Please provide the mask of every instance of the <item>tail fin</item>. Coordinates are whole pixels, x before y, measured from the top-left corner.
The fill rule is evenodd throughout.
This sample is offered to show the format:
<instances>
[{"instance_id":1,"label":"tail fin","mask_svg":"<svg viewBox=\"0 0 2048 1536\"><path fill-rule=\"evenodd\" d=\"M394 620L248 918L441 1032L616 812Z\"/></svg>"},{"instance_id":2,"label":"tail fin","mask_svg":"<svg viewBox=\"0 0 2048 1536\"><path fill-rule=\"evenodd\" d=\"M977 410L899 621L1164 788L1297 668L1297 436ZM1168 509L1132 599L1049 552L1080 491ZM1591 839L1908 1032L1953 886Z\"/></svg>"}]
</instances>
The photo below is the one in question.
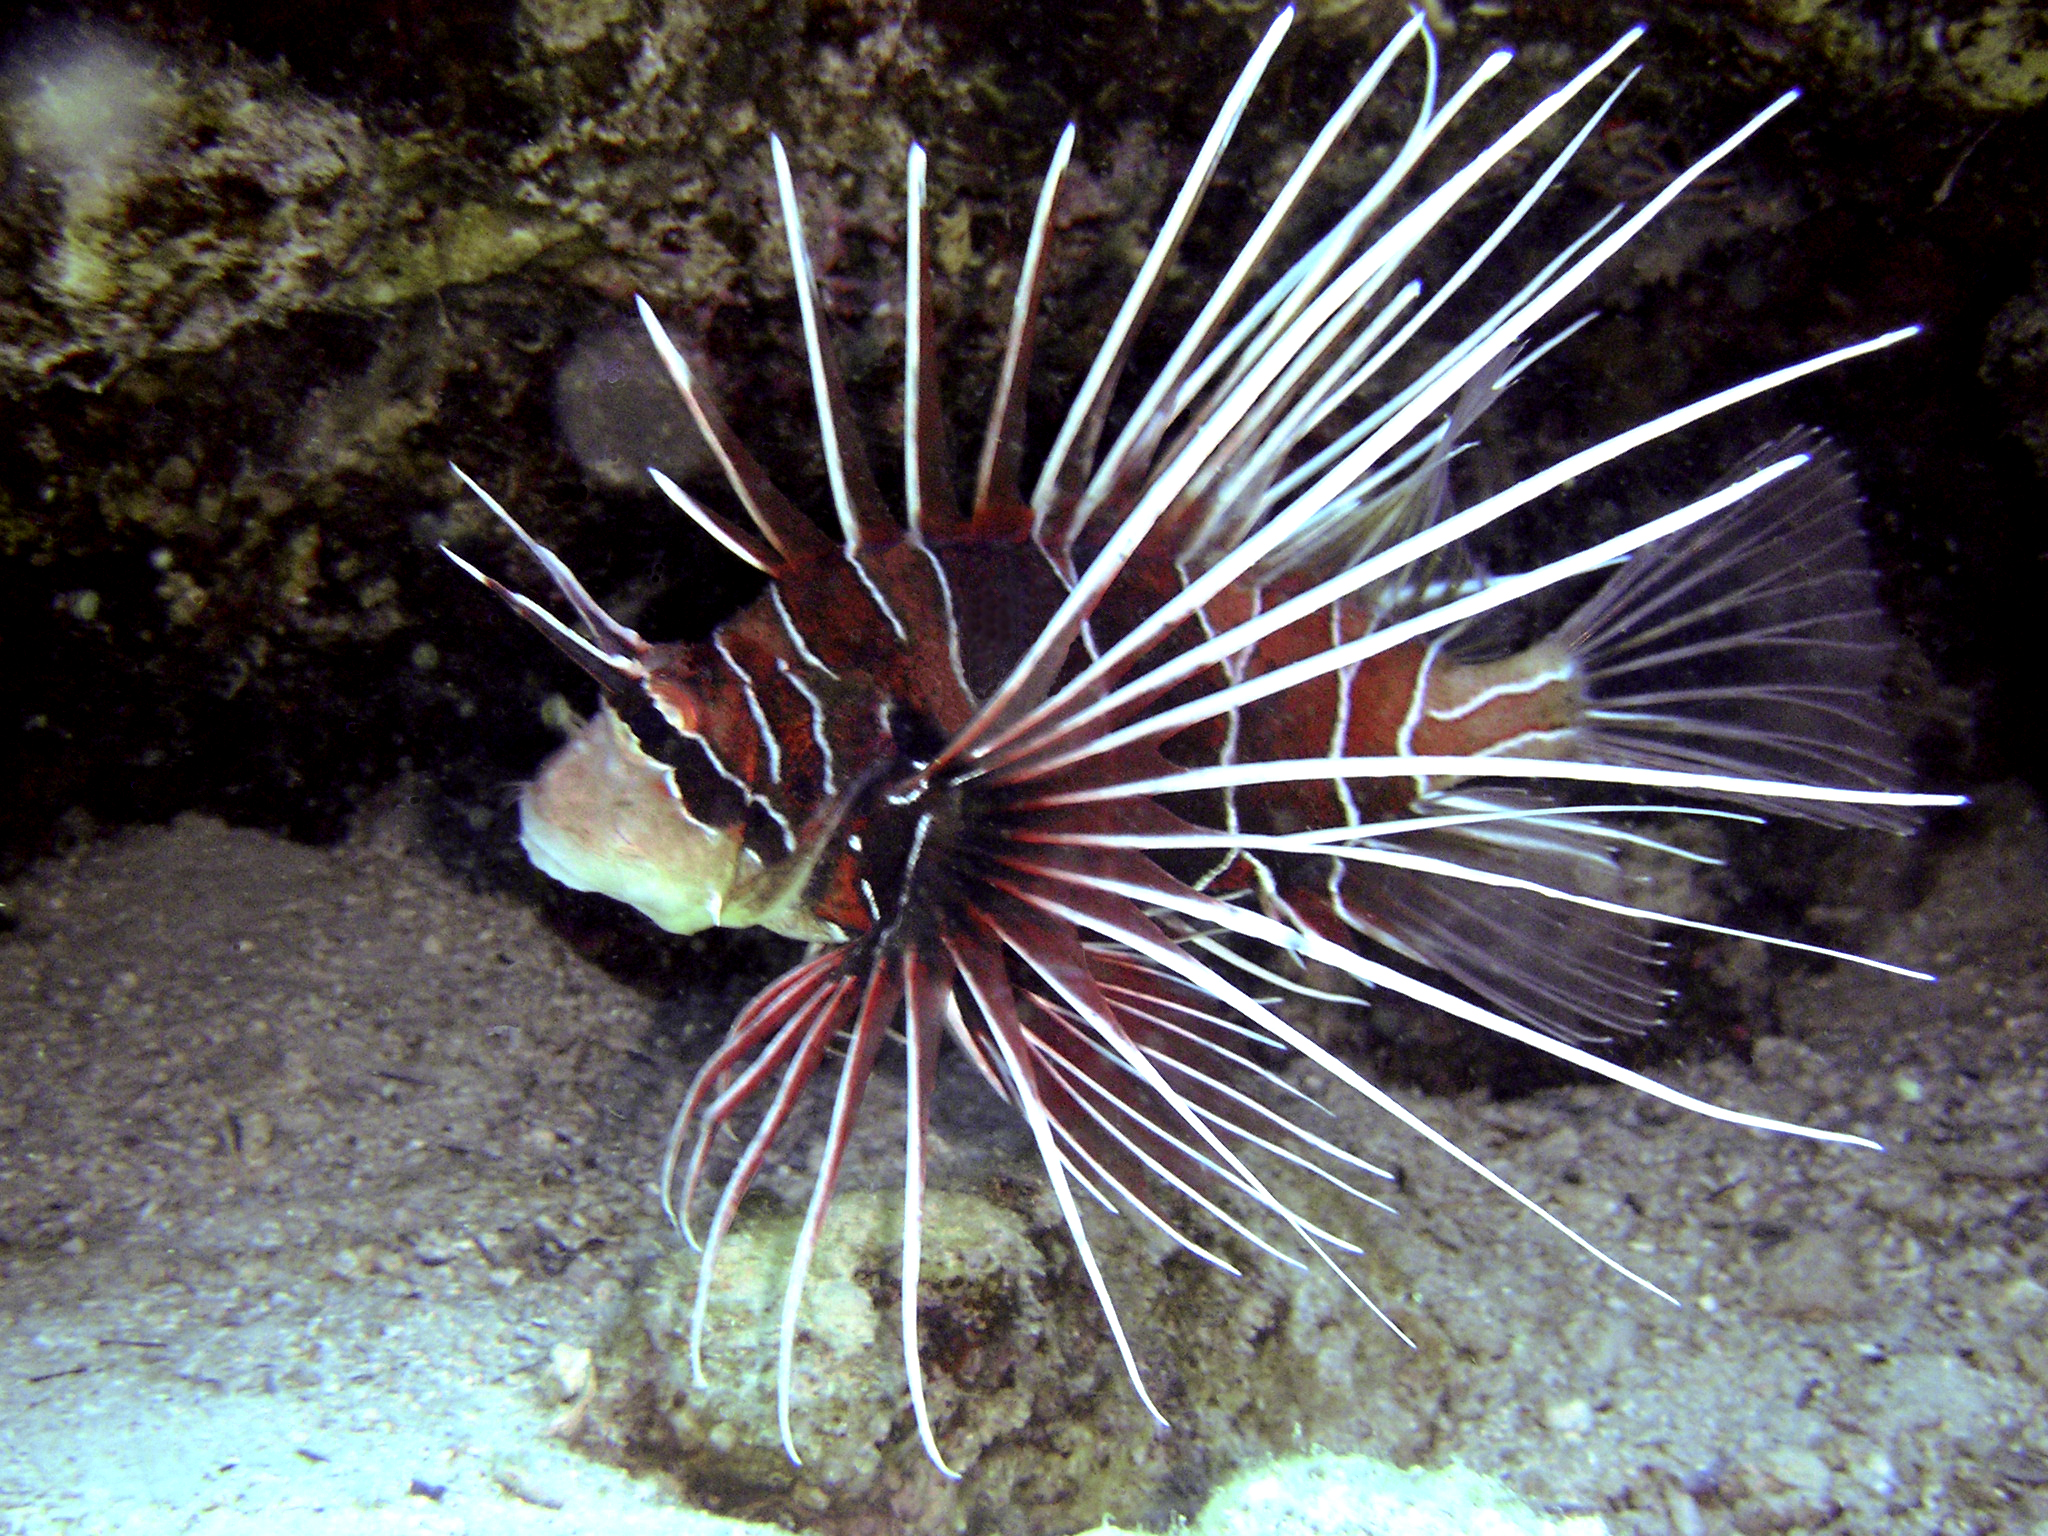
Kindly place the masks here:
<instances>
[{"instance_id":1,"label":"tail fin","mask_svg":"<svg viewBox=\"0 0 2048 1536\"><path fill-rule=\"evenodd\" d=\"M1802 430L1735 469L1732 480L1773 459L1804 451L1811 462L1772 483L1740 506L1636 555L1558 633L1582 667L1584 710L1580 756L1621 765L1730 774L1875 789L1902 783L1911 776L1881 698L1897 642L1877 603L1858 511L1860 499L1839 450L1817 433ZM1916 814L1895 807L1774 802L1764 808L1834 824L1911 830Z\"/></svg>"},{"instance_id":2,"label":"tail fin","mask_svg":"<svg viewBox=\"0 0 2048 1536\"><path fill-rule=\"evenodd\" d=\"M1731 509L1640 551L1551 637L1574 657L1580 698L1572 757L1611 765L1879 790L1910 778L1880 698L1896 643L1878 607L1858 516L1859 499L1837 449L1809 431L1769 447L1734 470L1727 484L1796 453L1809 459ZM1626 876L1613 858L1624 834L1495 785L1435 792L1415 808L1444 825L1361 846L1328 872L1309 861L1277 870L1278 893L1300 920L1367 933L1445 972L1512 1016L1567 1041L1645 1029L1657 1022L1664 993L1653 912L1633 910ZM1831 823L1907 830L1915 817L1905 808L1759 798L1751 804L1770 815L1789 811Z\"/></svg>"}]
</instances>

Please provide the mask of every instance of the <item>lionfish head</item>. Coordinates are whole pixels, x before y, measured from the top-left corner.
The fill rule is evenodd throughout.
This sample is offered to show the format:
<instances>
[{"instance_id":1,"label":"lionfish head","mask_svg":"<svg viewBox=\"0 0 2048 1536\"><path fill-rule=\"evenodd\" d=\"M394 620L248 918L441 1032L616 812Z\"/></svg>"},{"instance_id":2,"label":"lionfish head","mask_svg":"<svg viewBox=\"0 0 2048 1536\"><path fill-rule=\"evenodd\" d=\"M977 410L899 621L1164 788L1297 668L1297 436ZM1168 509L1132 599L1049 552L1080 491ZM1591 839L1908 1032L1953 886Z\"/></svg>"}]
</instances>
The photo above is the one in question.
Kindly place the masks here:
<instances>
[{"instance_id":1,"label":"lionfish head","mask_svg":"<svg viewBox=\"0 0 2048 1536\"><path fill-rule=\"evenodd\" d=\"M668 932L688 935L716 926L768 926L806 940L832 937L804 919L794 882L748 846L745 797L715 769L700 731L709 703L692 683L702 647L651 644L600 606L558 556L530 536L494 498L457 467L455 472L534 555L581 624L575 629L447 549L448 557L534 627L599 684L601 705L544 764L519 797L521 846L538 869L571 889L601 894L630 905Z\"/></svg>"},{"instance_id":2,"label":"lionfish head","mask_svg":"<svg viewBox=\"0 0 2048 1536\"><path fill-rule=\"evenodd\" d=\"M762 927L807 942L838 942L849 932L818 908L810 883L844 817L844 799L826 801L821 813L797 824L760 790L760 764L747 755L733 758L732 675L723 670L723 645L651 644L601 608L557 555L530 537L497 502L457 470L536 557L581 623L580 633L452 553L448 554L599 683L601 705L546 762L520 794L520 837L535 867L571 889L605 895L633 907L666 931L687 936L715 926ZM852 746L867 756L891 760L894 737L872 729Z\"/></svg>"}]
</instances>

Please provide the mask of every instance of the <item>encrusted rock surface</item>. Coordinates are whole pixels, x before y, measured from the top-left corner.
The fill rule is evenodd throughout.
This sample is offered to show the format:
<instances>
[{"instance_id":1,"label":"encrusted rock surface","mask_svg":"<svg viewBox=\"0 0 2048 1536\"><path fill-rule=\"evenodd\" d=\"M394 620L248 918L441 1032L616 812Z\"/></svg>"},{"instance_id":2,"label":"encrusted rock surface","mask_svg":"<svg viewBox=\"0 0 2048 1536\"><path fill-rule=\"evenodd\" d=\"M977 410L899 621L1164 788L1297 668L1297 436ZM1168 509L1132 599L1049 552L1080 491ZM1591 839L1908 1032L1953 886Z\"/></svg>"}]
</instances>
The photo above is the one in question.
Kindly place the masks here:
<instances>
[{"instance_id":1,"label":"encrusted rock surface","mask_svg":"<svg viewBox=\"0 0 2048 1536\"><path fill-rule=\"evenodd\" d=\"M820 502L806 388L764 145L771 128L790 144L851 386L881 456L898 392L902 153L914 136L931 148L939 317L955 447L971 452L1036 178L1062 121L1078 120L1082 146L1059 232L1034 416L1043 439L1260 14L1232 5L1091 3L1046 29L1027 5L560 3L399 8L374 49L320 6L241 22L108 21L21 33L0 63L7 199L0 206L0 634L38 666L0 681L10 753L0 796L0 858L46 849L67 814L121 823L197 806L310 836L337 836L359 796L407 766L437 767L452 811L484 822L501 809L495 788L546 750L537 710L564 677L523 647L434 554L436 540L478 541L486 518L446 472L455 457L560 544L605 600L667 633L699 632L746 594L747 576L633 485L642 432L597 438L578 424L613 414L614 368L585 366L644 292L700 351L741 428L802 502ZM1803 418L1841 436L1864 477L1889 590L1944 675L1977 697L1991 764L2035 772L2039 732L2003 678L2026 647L2015 617L2040 601L2038 397L2027 339L2048 237L2044 108L2027 104L2021 8L1994 4L1919 33L1870 5L1683 7L1654 18L1643 79L1567 181L1579 206L1639 198L1788 82L1809 98L1671 219L1596 295L1608 313L1563 387L1525 392L1471 472L1497 478L1604 423L1907 319L1930 327L1914 351L1820 383L1732 446ZM1191 280L1216 270L1256 206L1397 13L1343 4L1308 8L1182 262ZM1636 12L1538 5L1441 13L1453 74L1503 39L1523 52L1501 110L1612 38ZM1332 166L1333 195L1374 172L1407 105L1391 99ZM1650 505L1696 466L1665 462L1618 494ZM2011 33L2005 77L1958 84ZM1199 298L1192 281L1160 305L1167 324Z\"/></svg>"}]
</instances>

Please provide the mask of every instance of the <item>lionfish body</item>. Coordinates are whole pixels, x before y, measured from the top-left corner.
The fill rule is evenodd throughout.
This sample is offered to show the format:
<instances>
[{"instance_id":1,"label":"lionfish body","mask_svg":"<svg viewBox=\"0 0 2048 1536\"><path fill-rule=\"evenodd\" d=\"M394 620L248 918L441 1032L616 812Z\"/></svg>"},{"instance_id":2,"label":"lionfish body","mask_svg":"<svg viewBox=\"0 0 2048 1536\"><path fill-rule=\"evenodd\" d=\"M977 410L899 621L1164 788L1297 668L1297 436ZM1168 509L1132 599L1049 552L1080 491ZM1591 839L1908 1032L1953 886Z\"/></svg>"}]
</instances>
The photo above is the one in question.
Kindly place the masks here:
<instances>
[{"instance_id":1,"label":"lionfish body","mask_svg":"<svg viewBox=\"0 0 2048 1536\"><path fill-rule=\"evenodd\" d=\"M523 842L544 872L630 903L673 932L759 925L811 943L810 956L747 1005L686 1095L662 1172L664 1199L687 1233L717 1135L758 1104L705 1228L691 1360L700 1377L706 1276L769 1147L833 1049L842 1051L827 1142L782 1309L781 1427L793 1458L788 1399L800 1291L865 1085L886 1036L900 1028L908 1060L902 1323L911 1404L926 1453L944 1469L917 1362L917 1284L925 1129L942 1035L1024 1116L1135 1389L1156 1418L1082 1222L1080 1199L1134 1213L1225 1269L1179 1212L1188 1208L1289 1264L1357 1250L1281 1202L1256 1169L1278 1157L1369 1201L1349 1178L1382 1172L1271 1108L1276 1052L1308 1059L1622 1271L1274 1009L1274 991L1308 992L1306 961L1423 1003L1718 1120L1842 1142L1858 1137L1764 1120L1690 1099L1573 1042L1654 1023L1661 994L1651 916L1628 906L1614 858L1643 802L1588 803L1583 786L1646 788L1894 829L1940 797L1910 794L1877 695L1890 658L1843 466L1811 433L1783 440L1649 524L1525 573L1487 575L1465 555L1474 532L1624 454L1750 396L1911 334L1887 334L1690 403L1465 507L1452 490L1461 434L1543 351L1537 330L1644 225L1786 103L1781 99L1640 210L1597 222L1476 328L1445 341L1430 334L1439 308L1502 249L1615 99L1593 106L1509 213L1429 296L1410 272L1475 186L1587 92L1637 36L1633 32L1469 161L1416 190L1430 144L1507 60L1499 55L1439 104L1435 46L1418 20L1401 30L1322 133L1107 450L1098 452L1124 356L1219 155L1289 20L1283 13L1235 86L1028 496L1019 481L1023 396L1052 207L1074 135L1063 136L1040 198L975 485L956 501L937 428L921 150L910 158L903 521L889 513L847 418L780 142L773 148L840 536L831 539L773 489L644 301L647 330L753 527L721 521L657 471L660 488L771 585L702 644L652 644L605 613L552 554L520 533L581 623L581 632L473 570L599 681L605 704L524 794ZM1264 289L1250 282L1335 139L1409 48L1421 50L1428 80L1416 125L1378 184ZM1505 654L1483 648L1487 616L1565 581L1607 571L1599 589L1545 639Z\"/></svg>"}]
</instances>

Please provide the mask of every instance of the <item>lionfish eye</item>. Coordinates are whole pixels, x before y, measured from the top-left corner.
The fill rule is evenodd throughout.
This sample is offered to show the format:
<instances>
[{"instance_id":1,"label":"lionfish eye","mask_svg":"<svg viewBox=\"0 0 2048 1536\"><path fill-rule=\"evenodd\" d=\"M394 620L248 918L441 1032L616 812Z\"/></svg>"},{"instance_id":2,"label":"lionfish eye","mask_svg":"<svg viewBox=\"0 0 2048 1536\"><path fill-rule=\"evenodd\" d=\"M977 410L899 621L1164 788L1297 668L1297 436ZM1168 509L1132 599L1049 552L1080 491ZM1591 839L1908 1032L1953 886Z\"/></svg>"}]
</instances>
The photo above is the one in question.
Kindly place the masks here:
<instances>
[{"instance_id":1,"label":"lionfish eye","mask_svg":"<svg viewBox=\"0 0 2048 1536\"><path fill-rule=\"evenodd\" d=\"M944 748L947 738L943 730L925 713L901 702L892 702L887 707L885 721L899 752L912 762L921 765L937 757Z\"/></svg>"}]
</instances>

